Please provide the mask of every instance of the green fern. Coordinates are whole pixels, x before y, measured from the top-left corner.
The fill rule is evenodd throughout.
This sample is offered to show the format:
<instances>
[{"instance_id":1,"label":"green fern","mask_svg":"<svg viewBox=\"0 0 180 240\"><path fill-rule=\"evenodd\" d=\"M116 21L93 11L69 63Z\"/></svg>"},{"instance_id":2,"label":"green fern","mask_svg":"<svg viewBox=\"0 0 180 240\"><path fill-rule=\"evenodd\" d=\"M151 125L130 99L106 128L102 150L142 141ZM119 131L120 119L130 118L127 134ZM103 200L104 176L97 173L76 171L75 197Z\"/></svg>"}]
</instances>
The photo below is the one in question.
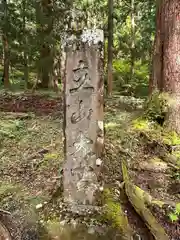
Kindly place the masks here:
<instances>
[{"instance_id":1,"label":"green fern","mask_svg":"<svg viewBox=\"0 0 180 240\"><path fill-rule=\"evenodd\" d=\"M180 203L177 203L175 209L175 211L170 213L169 216L170 220L173 222L175 222L179 220L180 214Z\"/></svg>"},{"instance_id":2,"label":"green fern","mask_svg":"<svg viewBox=\"0 0 180 240\"><path fill-rule=\"evenodd\" d=\"M179 215L180 215L180 203L178 203L177 205L176 203L176 208L175 213Z\"/></svg>"},{"instance_id":3,"label":"green fern","mask_svg":"<svg viewBox=\"0 0 180 240\"><path fill-rule=\"evenodd\" d=\"M177 219L179 219L177 214L173 213L171 213L170 212L169 217L172 222L175 222L179 220Z\"/></svg>"}]
</instances>

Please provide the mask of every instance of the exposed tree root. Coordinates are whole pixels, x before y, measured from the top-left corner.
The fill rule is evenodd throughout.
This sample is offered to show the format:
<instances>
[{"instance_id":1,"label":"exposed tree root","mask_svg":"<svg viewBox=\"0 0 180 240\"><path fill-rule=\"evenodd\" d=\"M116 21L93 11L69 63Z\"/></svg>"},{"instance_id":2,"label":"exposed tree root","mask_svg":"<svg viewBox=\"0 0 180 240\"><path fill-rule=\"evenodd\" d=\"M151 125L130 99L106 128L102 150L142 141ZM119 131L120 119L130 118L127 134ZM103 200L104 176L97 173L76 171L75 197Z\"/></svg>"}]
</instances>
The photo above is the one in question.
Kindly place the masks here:
<instances>
[{"instance_id":1,"label":"exposed tree root","mask_svg":"<svg viewBox=\"0 0 180 240\"><path fill-rule=\"evenodd\" d=\"M122 169L123 177L125 184L125 191L128 198L130 202L136 211L145 222L146 226L148 227L151 233L154 237L157 240L169 240L169 239L162 226L161 226L146 205L151 204L157 204L162 206L162 202L154 201L151 196L140 188L135 185L130 181L127 168L125 163L126 162L122 161Z\"/></svg>"}]
</instances>

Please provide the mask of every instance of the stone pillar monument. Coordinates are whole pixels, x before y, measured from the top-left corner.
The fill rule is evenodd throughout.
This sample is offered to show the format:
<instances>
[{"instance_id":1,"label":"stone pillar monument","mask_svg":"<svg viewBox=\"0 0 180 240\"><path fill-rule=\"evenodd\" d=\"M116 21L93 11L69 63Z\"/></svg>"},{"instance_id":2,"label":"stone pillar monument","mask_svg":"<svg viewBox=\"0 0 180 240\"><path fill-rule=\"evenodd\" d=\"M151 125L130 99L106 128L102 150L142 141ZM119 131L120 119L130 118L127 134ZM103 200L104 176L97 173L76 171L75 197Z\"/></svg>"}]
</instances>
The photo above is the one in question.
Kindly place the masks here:
<instances>
[{"instance_id":1,"label":"stone pillar monument","mask_svg":"<svg viewBox=\"0 0 180 240\"><path fill-rule=\"evenodd\" d=\"M98 180L98 176L100 172L103 161L102 157L104 137L103 116L103 40L103 30L84 30L78 37L72 36L66 39L65 47L66 57L64 72L64 127L65 149L65 162L63 171L64 175L63 183L64 185L64 201L70 205L76 212L76 208L81 206L81 208L95 205L96 197L96 193L100 190L101 184Z\"/></svg>"}]
</instances>

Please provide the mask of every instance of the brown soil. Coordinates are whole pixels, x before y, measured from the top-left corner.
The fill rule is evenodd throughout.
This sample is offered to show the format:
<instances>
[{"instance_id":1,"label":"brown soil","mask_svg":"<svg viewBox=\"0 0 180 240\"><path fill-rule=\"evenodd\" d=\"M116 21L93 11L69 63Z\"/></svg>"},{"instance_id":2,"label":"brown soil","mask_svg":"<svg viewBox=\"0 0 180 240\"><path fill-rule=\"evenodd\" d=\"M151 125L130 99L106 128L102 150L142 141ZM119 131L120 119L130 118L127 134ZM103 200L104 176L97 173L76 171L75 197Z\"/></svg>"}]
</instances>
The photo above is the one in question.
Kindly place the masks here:
<instances>
[{"instance_id":1,"label":"brown soil","mask_svg":"<svg viewBox=\"0 0 180 240\"><path fill-rule=\"evenodd\" d=\"M180 238L180 220L176 223L172 223L168 217L163 210L157 207L153 207L152 210L152 211L154 215L159 221L166 231L171 238L171 239L175 240L179 240Z\"/></svg>"},{"instance_id":2,"label":"brown soil","mask_svg":"<svg viewBox=\"0 0 180 240\"><path fill-rule=\"evenodd\" d=\"M22 112L26 113L31 112L35 113L37 116L46 115L56 115L61 114L62 116L62 98L61 96L54 98L48 97L48 96L32 94L23 94L19 95L9 94L4 94L0 99L0 111L5 112Z\"/></svg>"}]
</instances>

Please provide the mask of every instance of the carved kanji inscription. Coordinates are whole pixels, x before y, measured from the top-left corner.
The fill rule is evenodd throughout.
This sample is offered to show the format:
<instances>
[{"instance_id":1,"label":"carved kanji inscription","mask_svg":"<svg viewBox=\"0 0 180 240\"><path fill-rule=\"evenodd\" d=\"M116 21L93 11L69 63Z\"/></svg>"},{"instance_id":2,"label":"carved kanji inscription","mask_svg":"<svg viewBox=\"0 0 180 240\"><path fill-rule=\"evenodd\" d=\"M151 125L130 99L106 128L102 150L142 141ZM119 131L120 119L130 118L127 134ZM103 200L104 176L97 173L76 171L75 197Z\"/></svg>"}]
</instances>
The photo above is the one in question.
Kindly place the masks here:
<instances>
[{"instance_id":1,"label":"carved kanji inscription","mask_svg":"<svg viewBox=\"0 0 180 240\"><path fill-rule=\"evenodd\" d=\"M88 68L82 60L80 60L78 64L77 68L73 69L73 86L70 90L70 93L78 92L77 91L82 89L83 88L87 90L94 90L94 87L92 86L91 79L89 75L89 73Z\"/></svg>"},{"instance_id":2,"label":"carved kanji inscription","mask_svg":"<svg viewBox=\"0 0 180 240\"><path fill-rule=\"evenodd\" d=\"M65 69L66 69L64 85L65 126L64 132L65 140L65 154L64 177L64 197L65 201L71 204L94 204L95 194L98 188L99 184L97 175L99 170L96 165L97 159L101 158L101 150L97 148L97 138L99 143L103 135L99 133L98 123L103 122L103 102L98 100L103 98L103 87L102 74L103 70L102 57L102 49L99 49L99 44L95 43L89 44L89 42L85 43L83 37L78 44L78 48L73 51L71 47L67 48L66 57L66 64Z\"/></svg>"}]
</instances>

